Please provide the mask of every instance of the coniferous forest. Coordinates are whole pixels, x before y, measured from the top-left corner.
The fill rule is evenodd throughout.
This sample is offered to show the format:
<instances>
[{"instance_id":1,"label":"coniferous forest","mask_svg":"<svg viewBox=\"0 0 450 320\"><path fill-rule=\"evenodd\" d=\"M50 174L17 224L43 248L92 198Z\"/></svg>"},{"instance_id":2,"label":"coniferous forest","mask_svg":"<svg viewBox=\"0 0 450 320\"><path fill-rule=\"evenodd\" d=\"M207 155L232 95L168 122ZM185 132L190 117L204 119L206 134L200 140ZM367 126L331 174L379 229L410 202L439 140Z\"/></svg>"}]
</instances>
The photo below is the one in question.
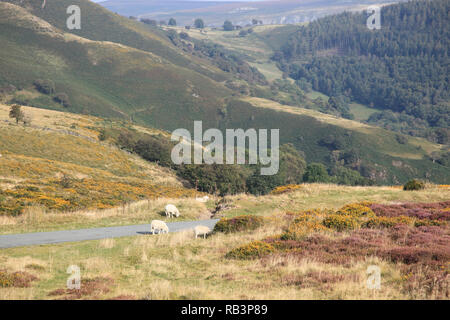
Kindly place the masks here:
<instances>
[{"instance_id":1,"label":"coniferous forest","mask_svg":"<svg viewBox=\"0 0 450 320\"><path fill-rule=\"evenodd\" d=\"M415 1L381 8L381 30L371 30L365 25L369 14L348 12L319 19L298 29L273 57L284 71L297 80L310 83L313 89L331 96L346 98L380 110L368 119L368 122L413 135L424 136L438 143L448 143L450 116L449 91L449 59L448 55L450 26L449 21L450 2L445 0Z\"/></svg>"}]
</instances>

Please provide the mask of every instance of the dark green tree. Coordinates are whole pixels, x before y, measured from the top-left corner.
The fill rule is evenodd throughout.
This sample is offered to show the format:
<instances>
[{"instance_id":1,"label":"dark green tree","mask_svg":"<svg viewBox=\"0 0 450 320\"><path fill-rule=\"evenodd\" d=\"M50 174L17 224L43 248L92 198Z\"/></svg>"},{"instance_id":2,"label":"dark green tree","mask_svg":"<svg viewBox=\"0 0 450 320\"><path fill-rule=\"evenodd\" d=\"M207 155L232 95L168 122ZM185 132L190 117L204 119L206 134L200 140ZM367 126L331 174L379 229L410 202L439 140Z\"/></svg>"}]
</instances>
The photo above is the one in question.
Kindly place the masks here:
<instances>
[{"instance_id":1,"label":"dark green tree","mask_svg":"<svg viewBox=\"0 0 450 320\"><path fill-rule=\"evenodd\" d=\"M205 27L204 22L202 19L198 18L194 21L194 24L195 28L202 29Z\"/></svg>"},{"instance_id":2,"label":"dark green tree","mask_svg":"<svg viewBox=\"0 0 450 320\"><path fill-rule=\"evenodd\" d=\"M174 18L170 18L168 22L168 25L171 26L176 26L177 24L176 20Z\"/></svg>"},{"instance_id":3,"label":"dark green tree","mask_svg":"<svg viewBox=\"0 0 450 320\"><path fill-rule=\"evenodd\" d=\"M319 182L328 182L330 178L325 166L323 164L319 163L310 163L306 168L305 174L304 174L303 178L304 182L310 182L308 183Z\"/></svg>"},{"instance_id":4,"label":"dark green tree","mask_svg":"<svg viewBox=\"0 0 450 320\"><path fill-rule=\"evenodd\" d=\"M21 109L21 106L15 104L13 105L12 105L10 109L9 116L10 118L14 118L15 119L17 124L20 122L18 121L23 121L24 117L24 114Z\"/></svg>"},{"instance_id":5,"label":"dark green tree","mask_svg":"<svg viewBox=\"0 0 450 320\"><path fill-rule=\"evenodd\" d=\"M223 25L224 32L225 31L233 31L234 29L234 27L231 21L227 20L226 20Z\"/></svg>"}]
</instances>

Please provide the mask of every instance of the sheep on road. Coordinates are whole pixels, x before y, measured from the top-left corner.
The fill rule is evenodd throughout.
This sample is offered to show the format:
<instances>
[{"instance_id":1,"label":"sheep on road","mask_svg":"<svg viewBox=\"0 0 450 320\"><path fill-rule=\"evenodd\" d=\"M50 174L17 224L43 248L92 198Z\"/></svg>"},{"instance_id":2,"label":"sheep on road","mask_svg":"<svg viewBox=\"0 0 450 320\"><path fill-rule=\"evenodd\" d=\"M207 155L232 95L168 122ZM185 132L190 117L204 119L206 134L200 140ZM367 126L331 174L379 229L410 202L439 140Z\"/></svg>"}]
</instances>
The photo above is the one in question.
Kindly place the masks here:
<instances>
[{"instance_id":1,"label":"sheep on road","mask_svg":"<svg viewBox=\"0 0 450 320\"><path fill-rule=\"evenodd\" d=\"M169 229L167 225L164 221L158 220L153 220L151 223L151 233L154 234L158 231L158 234L163 233L168 233L169 231Z\"/></svg>"},{"instance_id":2,"label":"sheep on road","mask_svg":"<svg viewBox=\"0 0 450 320\"><path fill-rule=\"evenodd\" d=\"M197 238L198 236L202 236L205 238L207 237L205 236L211 232L211 230L209 227L205 226L203 226L199 225L194 228L195 238Z\"/></svg>"}]
</instances>

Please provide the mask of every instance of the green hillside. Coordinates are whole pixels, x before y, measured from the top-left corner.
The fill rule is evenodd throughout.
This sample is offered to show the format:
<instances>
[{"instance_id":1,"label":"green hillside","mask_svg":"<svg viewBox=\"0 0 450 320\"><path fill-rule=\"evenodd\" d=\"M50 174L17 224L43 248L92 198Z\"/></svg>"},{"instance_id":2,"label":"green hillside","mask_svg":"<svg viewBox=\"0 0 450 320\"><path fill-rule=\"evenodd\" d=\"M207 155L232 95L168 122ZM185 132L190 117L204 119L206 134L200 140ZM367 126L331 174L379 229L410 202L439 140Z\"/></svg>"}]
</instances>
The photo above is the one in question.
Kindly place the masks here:
<instances>
[{"instance_id":1,"label":"green hillside","mask_svg":"<svg viewBox=\"0 0 450 320\"><path fill-rule=\"evenodd\" d=\"M448 167L432 161L428 155L439 150L442 146L432 143L420 138L410 138L407 143L402 144L397 141L396 134L387 130L362 124L358 122L335 117L311 110L287 106L269 100L254 98L248 98L243 100L234 100L229 103L227 110L228 117L224 126L229 127L252 128L280 128L280 143L291 143L299 150L304 151L307 162L324 162L328 167L343 166L357 170L363 175L383 184L397 184L402 183L411 178L416 177L442 183L448 182L450 177Z\"/></svg>"},{"instance_id":2,"label":"green hillside","mask_svg":"<svg viewBox=\"0 0 450 320\"><path fill-rule=\"evenodd\" d=\"M402 183L411 178L421 178L445 184L449 179L449 170L444 163L431 160L432 153L441 152L442 146L411 137L401 143L395 133L367 126L362 131L360 122L331 117L319 112L312 112L315 103L289 80L281 80L269 70L275 67L273 63L264 72L273 75L268 85L250 83L230 72L214 67L213 63L226 62L232 55L224 54L223 48L207 46L201 51L188 52L189 45L198 43L191 40L169 39L170 33L115 15L100 7L87 1L76 1L89 16L78 35L65 32L65 14L59 14L68 1L48 1L44 10L26 1L18 2L26 8L4 2L0 3L0 39L2 46L0 53L0 98L3 102L112 118L126 119L142 125L171 131L177 128L192 128L194 120L202 120L204 130L210 127L221 128L281 128L281 144L291 143L304 154L308 163L317 162L325 163L331 175L344 168L354 170L380 184ZM252 57L254 51L255 65L268 59L268 55L256 56L258 44L249 43L250 50L245 50L245 40L240 38L228 41L228 46L222 46L227 50ZM265 33L258 33L247 40L264 42ZM221 39L220 44L231 38L217 34L210 41ZM209 51L214 53L214 60L207 58ZM249 103L250 96L260 98ZM291 32L293 28L285 28L286 32ZM333 121L323 122L324 117ZM228 79L224 85L220 80ZM205 71L197 72L198 67Z\"/></svg>"},{"instance_id":3,"label":"green hillside","mask_svg":"<svg viewBox=\"0 0 450 320\"><path fill-rule=\"evenodd\" d=\"M386 6L381 9L381 30L371 30L366 27L367 14L363 12L353 13L348 12L319 19L305 26L301 26L285 40L274 57L284 71L294 79L302 82L309 82L313 89L334 97L340 97L358 102L377 109L377 113L370 116L368 122L415 136L422 136L439 143L446 144L450 142L450 111L448 51L450 30L448 24L449 1L442 0L432 1L411 1L404 3Z\"/></svg>"},{"instance_id":4,"label":"green hillside","mask_svg":"<svg viewBox=\"0 0 450 320\"><path fill-rule=\"evenodd\" d=\"M139 122L170 129L188 125L194 119L203 118L206 122L215 123L216 109L221 106L221 98L228 93L227 89L209 78L187 68L176 65L165 59L167 55L161 54L164 58L155 54L110 42L92 41L66 33L31 15L22 8L1 2L0 19L0 37L2 44L0 64L0 87L14 86L17 90L13 95L12 102L39 107L49 108L108 117L132 119ZM26 94L36 89L34 84L38 79L49 80L54 84L54 91L50 94ZM53 101L56 93L65 93L69 98L66 108ZM185 118L173 117L179 113L186 114Z\"/></svg>"}]
</instances>

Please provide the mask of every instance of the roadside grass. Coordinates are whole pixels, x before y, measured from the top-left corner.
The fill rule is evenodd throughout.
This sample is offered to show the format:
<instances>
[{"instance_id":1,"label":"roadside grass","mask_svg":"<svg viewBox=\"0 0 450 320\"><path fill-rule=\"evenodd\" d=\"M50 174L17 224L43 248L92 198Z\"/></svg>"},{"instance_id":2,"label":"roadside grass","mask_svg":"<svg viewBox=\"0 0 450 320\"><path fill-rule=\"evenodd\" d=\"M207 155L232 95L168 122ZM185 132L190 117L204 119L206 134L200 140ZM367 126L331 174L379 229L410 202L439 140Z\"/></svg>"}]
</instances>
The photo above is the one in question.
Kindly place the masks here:
<instances>
[{"instance_id":1,"label":"roadside grass","mask_svg":"<svg viewBox=\"0 0 450 320\"><path fill-rule=\"evenodd\" d=\"M115 239L112 245L104 246L105 240L23 248L5 249L0 252L0 259L7 269L17 271L24 270L26 265L32 262L44 266L44 271L27 271L40 277L30 288L0 288L0 299L57 299L65 296L49 296L49 293L58 289L65 289L68 276L66 272L69 265L78 265L81 269L81 282L83 287L83 279L111 278L114 284L108 287L108 292L94 296L90 295L82 296L81 299L108 299L120 296L130 296L136 299L342 299L397 299L406 297L400 292L400 276L395 265L383 261L375 260L383 268L383 284L381 290L368 290L365 285L367 266L374 263L372 257L362 262L350 262L345 266L332 266L314 261L293 259L289 257L275 256L265 260L243 261L225 259L224 254L232 247L254 240L260 239L281 231L281 224L273 224L254 231L228 235L220 234L211 235L207 240L194 240L192 231L158 236L142 236ZM304 276L312 278L311 283L305 286L299 286L288 280ZM323 276L332 278L331 282L322 282Z\"/></svg>"},{"instance_id":2,"label":"roadside grass","mask_svg":"<svg viewBox=\"0 0 450 320\"><path fill-rule=\"evenodd\" d=\"M289 193L276 195L268 195L261 197L249 195L238 195L228 197L235 207L229 210L221 212L220 216L230 217L248 214L256 214L264 216L268 216L274 214L280 214L286 211L294 211L311 209L315 208L326 209L337 209L348 203L352 203L366 201L384 204L407 202L436 202L450 200L450 190L436 185L430 185L425 189L420 191L414 192L403 191L401 186L369 187L356 186L358 187L332 185L334 184L302 184L300 189L294 191Z\"/></svg>"},{"instance_id":3,"label":"roadside grass","mask_svg":"<svg viewBox=\"0 0 450 320\"><path fill-rule=\"evenodd\" d=\"M181 221L202 220L210 218L210 212L207 208L205 203L199 202L192 198L175 199L165 198L160 198L152 200L143 200L108 209L100 209L69 212L60 212L50 211L40 207L28 207L23 214L17 217L5 216L0 216L0 234L6 234L36 232L104 227L139 224L148 224L154 219L163 220L167 222ZM170 203L176 205L182 214L177 218L167 218L164 213L164 209L165 205Z\"/></svg>"},{"instance_id":4,"label":"roadside grass","mask_svg":"<svg viewBox=\"0 0 450 320\"><path fill-rule=\"evenodd\" d=\"M244 194L227 197L232 208L216 213L215 218L245 215L254 215L269 216L281 214L286 211L295 211L316 208L323 208L336 209L348 203L368 201L384 204L403 202L436 202L448 200L450 196L450 189L428 184L426 189L412 192L408 191L403 191L401 187L354 187L325 184L303 184L300 188L292 192L278 195L255 196ZM180 221L208 219L215 206L217 198L211 197L207 203L202 203L190 198L144 200L110 209L98 210L86 210L64 213L52 212L39 207L29 208L23 215L16 217L0 216L0 234L74 229L150 223L151 219L167 219L161 215L166 204L171 203L176 205L180 210L182 216L169 221Z\"/></svg>"},{"instance_id":5,"label":"roadside grass","mask_svg":"<svg viewBox=\"0 0 450 320\"><path fill-rule=\"evenodd\" d=\"M409 267L401 263L370 255L340 262L325 262L320 259L320 252L314 253L318 257L293 254L273 254L258 259L244 260L226 258L226 254L232 249L254 241L271 238L282 233L293 218L288 212L298 212L311 208L338 208L346 204L363 201L384 204L392 204L408 202L440 202L449 200L449 188L433 186L421 191L407 192L398 187L343 187L332 185L311 184L289 193L259 197L240 195L228 198L237 208L222 212L229 217L236 213L245 214L244 209L251 213L268 216L266 222L258 229L227 234L215 232L206 239L194 239L193 230L155 236L146 235L113 239L6 249L0 250L0 262L7 272L27 272L38 278L27 288L0 288L0 299L113 299L117 298L140 299L393 299L430 298L419 288L421 282L403 271ZM66 290L67 268L71 265L78 265L81 270L81 282L85 281L86 288L74 296ZM381 268L381 290L367 289L367 269L371 264ZM174 204L183 208L182 212L190 212L194 215L199 209L210 205L191 200L190 206L183 202ZM166 201L159 200L150 211L144 203L129 215L145 217L146 212L159 209ZM102 213L118 219L122 215L118 212L105 210L83 214L83 220L93 218ZM340 241L351 235L351 231L326 234L328 241ZM368 235L382 235L381 231L368 230ZM385 210L379 204L376 210ZM271 202L278 205L270 208Z\"/></svg>"}]
</instances>

